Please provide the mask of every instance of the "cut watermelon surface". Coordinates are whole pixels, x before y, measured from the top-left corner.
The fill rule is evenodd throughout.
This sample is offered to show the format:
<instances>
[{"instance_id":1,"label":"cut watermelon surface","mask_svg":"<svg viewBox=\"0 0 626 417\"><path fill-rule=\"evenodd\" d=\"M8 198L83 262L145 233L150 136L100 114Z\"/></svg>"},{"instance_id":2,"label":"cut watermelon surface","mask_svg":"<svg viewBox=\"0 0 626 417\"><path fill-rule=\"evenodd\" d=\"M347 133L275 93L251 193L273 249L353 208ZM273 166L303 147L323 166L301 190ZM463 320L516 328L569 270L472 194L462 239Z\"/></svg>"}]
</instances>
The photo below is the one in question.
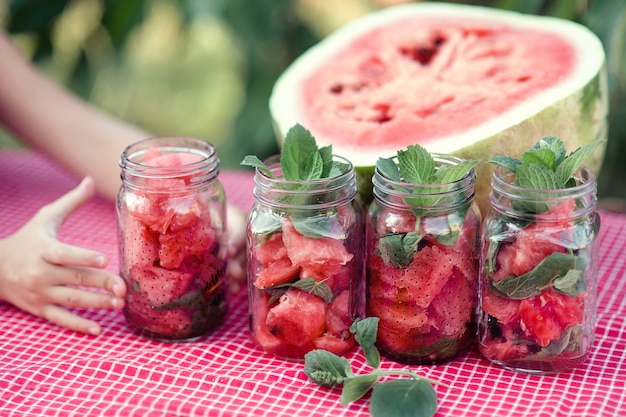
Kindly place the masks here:
<instances>
[{"instance_id":1,"label":"cut watermelon surface","mask_svg":"<svg viewBox=\"0 0 626 417\"><path fill-rule=\"evenodd\" d=\"M517 157L543 136L552 135L562 138L568 148L574 149L596 139L606 139L608 104L604 50L599 39L585 27L569 21L546 17L527 15L483 7L427 2L417 2L372 12L345 25L300 56L276 82L269 102L279 145L290 127L298 123L309 129L321 145L333 145L333 152L351 160L360 176L362 196L371 194L371 175L377 158L394 156L397 150L418 143L430 151L485 161L496 155L504 154ZM487 207L486 201L493 167L483 163L477 169L477 199L482 209ZM600 169L604 148L599 148L586 163L596 171Z\"/></svg>"},{"instance_id":2,"label":"cut watermelon surface","mask_svg":"<svg viewBox=\"0 0 626 417\"><path fill-rule=\"evenodd\" d=\"M202 159L200 155L185 152L162 154L155 148L150 148L145 155L146 162L151 164L150 192L125 192L123 204L118 204L118 216L120 236L120 259L121 275L125 280L128 288L124 313L131 326L152 337L170 340L188 339L203 335L221 323L226 313L226 304L225 261L220 254L220 237L224 229L224 223L218 214L223 210L212 198L210 193L170 193L166 191L172 184L189 183L193 176L177 177L169 176L183 165L196 163ZM167 179L161 179L158 174L167 174Z\"/></svg>"}]
</instances>

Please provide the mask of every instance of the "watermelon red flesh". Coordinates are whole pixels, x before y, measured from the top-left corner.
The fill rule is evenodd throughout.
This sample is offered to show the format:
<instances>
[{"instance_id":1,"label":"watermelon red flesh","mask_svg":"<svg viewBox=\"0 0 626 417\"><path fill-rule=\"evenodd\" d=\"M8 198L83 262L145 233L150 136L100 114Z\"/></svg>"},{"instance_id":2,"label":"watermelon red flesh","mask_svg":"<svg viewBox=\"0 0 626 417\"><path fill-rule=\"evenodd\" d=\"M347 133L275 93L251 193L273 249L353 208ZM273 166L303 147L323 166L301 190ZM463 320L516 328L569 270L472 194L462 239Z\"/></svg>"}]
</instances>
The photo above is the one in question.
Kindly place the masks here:
<instances>
[{"instance_id":1,"label":"watermelon red flesh","mask_svg":"<svg viewBox=\"0 0 626 417\"><path fill-rule=\"evenodd\" d=\"M346 141L341 144L349 149L353 144L377 153L406 147L407 141L433 147L440 138L464 132L490 120L494 114L502 114L540 91L550 88L570 75L577 55L571 44L554 33L538 30L528 30L478 19L414 17L398 20L375 29L345 46L350 53L339 52L302 83L300 107L308 109L300 120L302 124L323 137L343 135Z\"/></svg>"},{"instance_id":2,"label":"watermelon red flesh","mask_svg":"<svg viewBox=\"0 0 626 417\"><path fill-rule=\"evenodd\" d=\"M334 153L348 157L359 174L360 194L368 202L371 195L372 168L379 157L389 157L410 144L420 143L430 151L485 161L496 155L518 156L543 136L554 135L563 138L568 149L574 149L596 139L606 139L608 103L604 49L599 39L585 27L566 20L508 12L491 8L427 2L417 2L376 11L348 23L299 57L276 81L270 100L270 106L279 145L291 126L299 123L309 129L320 145L333 145ZM482 210L486 210L493 165L482 164L477 167L477 199ZM594 170L600 170L604 149L603 145L585 162Z\"/></svg>"}]
</instances>

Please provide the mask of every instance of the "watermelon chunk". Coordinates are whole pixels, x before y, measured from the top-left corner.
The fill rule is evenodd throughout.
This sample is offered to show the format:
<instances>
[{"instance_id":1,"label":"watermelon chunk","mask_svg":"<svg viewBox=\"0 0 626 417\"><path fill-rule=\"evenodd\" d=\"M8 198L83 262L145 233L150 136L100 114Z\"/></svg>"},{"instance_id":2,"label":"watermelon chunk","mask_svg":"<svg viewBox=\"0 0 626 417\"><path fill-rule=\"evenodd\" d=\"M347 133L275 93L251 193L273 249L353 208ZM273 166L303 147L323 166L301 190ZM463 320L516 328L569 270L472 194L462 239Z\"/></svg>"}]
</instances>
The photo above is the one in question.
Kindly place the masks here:
<instances>
[{"instance_id":1,"label":"watermelon chunk","mask_svg":"<svg viewBox=\"0 0 626 417\"><path fill-rule=\"evenodd\" d=\"M354 255L348 252L345 246L343 240L328 237L316 238L311 238L304 236L298 232L289 219L283 221L282 231L283 241L287 250L288 256L294 266L302 267L301 277L310 277L320 280L328 278L340 272L342 267L352 260Z\"/></svg>"},{"instance_id":2,"label":"watermelon chunk","mask_svg":"<svg viewBox=\"0 0 626 417\"><path fill-rule=\"evenodd\" d=\"M313 348L315 339L321 337L325 332L326 314L327 306L321 298L303 291L290 289L281 298L279 303L269 309L266 319L266 324L271 334L277 337L283 345L284 349L290 350L294 356L303 357L305 353Z\"/></svg>"}]
</instances>

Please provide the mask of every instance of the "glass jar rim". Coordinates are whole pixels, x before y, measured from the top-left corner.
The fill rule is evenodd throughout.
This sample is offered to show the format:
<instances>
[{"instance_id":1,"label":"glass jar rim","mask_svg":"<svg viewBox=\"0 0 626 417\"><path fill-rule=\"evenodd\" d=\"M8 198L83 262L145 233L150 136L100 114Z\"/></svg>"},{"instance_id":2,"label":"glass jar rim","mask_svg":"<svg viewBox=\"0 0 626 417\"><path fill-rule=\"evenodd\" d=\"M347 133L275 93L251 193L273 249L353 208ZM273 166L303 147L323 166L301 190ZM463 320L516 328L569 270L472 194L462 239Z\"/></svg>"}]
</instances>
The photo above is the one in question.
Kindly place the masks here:
<instances>
[{"instance_id":1,"label":"glass jar rim","mask_svg":"<svg viewBox=\"0 0 626 417\"><path fill-rule=\"evenodd\" d=\"M537 197L543 199L574 198L582 196L596 190L596 177L594 172L588 167L583 165L574 173L573 177L577 182L575 186L559 189L549 189L543 190L533 189L513 184L510 180L514 179L515 173L507 168L500 166L495 168L491 183L493 189L511 198L522 198Z\"/></svg>"},{"instance_id":2,"label":"glass jar rim","mask_svg":"<svg viewBox=\"0 0 626 417\"><path fill-rule=\"evenodd\" d=\"M183 136L162 136L147 138L136 142L126 147L121 154L119 165L122 171L121 177L125 184L138 188L142 188L140 182L151 179L170 180L185 177L189 178L189 183L185 187L199 186L216 179L219 173L220 163L215 147L209 142L201 139ZM148 163L143 159L148 151L157 148L162 154L189 153L197 155L199 159L178 165L166 166Z\"/></svg>"},{"instance_id":3,"label":"glass jar rim","mask_svg":"<svg viewBox=\"0 0 626 417\"><path fill-rule=\"evenodd\" d=\"M465 198L441 207L437 206L438 209L448 209L465 204L472 199L475 194L474 188L477 176L475 171L472 167L461 179L445 183L435 184L417 184L391 178L386 175L376 166L372 180L374 197L385 204L400 209L410 209L410 206L401 202L403 198L422 197L440 197L452 195L466 194ZM435 161L436 166L451 166L458 165L466 160L456 156L441 153L430 153ZM397 159L396 155L390 159ZM395 203L391 200L397 200Z\"/></svg>"},{"instance_id":4,"label":"glass jar rim","mask_svg":"<svg viewBox=\"0 0 626 417\"><path fill-rule=\"evenodd\" d=\"M513 208L513 202L540 203L550 206L559 205L569 200L584 200L583 204L575 208L570 217L584 216L596 210L597 204L597 187L596 176L592 169L582 164L571 177L577 181L575 185L567 188L542 190L523 187L512 183L515 173L506 167L498 166L493 173L491 183L492 189L489 196L489 200L492 208L501 213L508 213L520 218L531 217L535 220L545 219L550 220L556 216L563 216L559 213L551 215L549 212L533 213Z\"/></svg>"}]
</instances>

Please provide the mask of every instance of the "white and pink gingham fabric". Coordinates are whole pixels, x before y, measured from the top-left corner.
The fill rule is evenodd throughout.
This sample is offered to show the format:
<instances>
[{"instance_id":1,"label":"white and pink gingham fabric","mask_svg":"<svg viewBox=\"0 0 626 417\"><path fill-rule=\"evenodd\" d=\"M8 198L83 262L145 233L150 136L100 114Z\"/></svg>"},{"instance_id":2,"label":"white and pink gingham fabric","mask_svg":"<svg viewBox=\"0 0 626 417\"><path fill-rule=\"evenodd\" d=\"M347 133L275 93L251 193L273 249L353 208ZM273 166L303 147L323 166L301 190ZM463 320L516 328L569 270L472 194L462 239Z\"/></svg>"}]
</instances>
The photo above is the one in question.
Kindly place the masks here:
<instances>
[{"instance_id":1,"label":"white and pink gingham fabric","mask_svg":"<svg viewBox=\"0 0 626 417\"><path fill-rule=\"evenodd\" d=\"M245 290L232 297L227 321L213 334L198 342L175 344L160 343L137 336L127 327L122 313L103 310L76 310L81 314L102 323L103 332L98 338L66 331L0 301L0 416L291 416L369 416L367 397L346 407L340 406L340 389L321 388L306 379L302 364L276 359L258 350L248 337L247 300ZM476 349L449 364L412 368L417 373L445 383L448 387L436 386L439 402L438 416L626 416L626 216L601 212L599 305L595 346L587 362L570 372L548 376L532 376L503 370L482 359ZM29 151L0 151L0 238L11 234L30 218L42 205L55 199L76 185L79 180L42 155ZM111 257L110 270L117 271L117 247L114 204L95 197L70 217L62 228L61 239L68 243L99 250ZM220 175L230 201L246 211L252 206L252 175L246 172L223 171ZM362 354L357 351L348 356L356 373L369 371ZM383 369L401 369L406 367L383 359Z\"/></svg>"}]
</instances>

